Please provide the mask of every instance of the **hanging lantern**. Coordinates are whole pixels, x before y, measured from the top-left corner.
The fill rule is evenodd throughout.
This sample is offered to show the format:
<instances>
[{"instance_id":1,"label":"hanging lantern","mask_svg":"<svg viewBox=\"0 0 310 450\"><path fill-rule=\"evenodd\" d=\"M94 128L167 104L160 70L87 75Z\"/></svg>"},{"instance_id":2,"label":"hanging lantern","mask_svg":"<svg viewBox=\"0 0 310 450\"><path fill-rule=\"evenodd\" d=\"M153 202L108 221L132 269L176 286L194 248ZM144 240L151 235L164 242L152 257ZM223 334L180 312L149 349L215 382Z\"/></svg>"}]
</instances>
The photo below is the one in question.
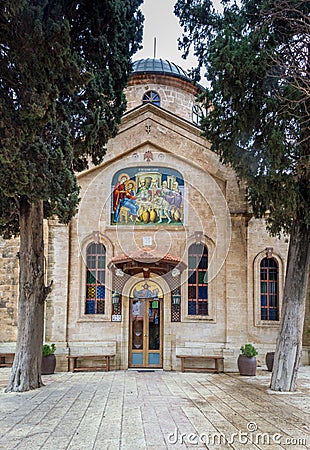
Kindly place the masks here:
<instances>
[{"instance_id":1,"label":"hanging lantern","mask_svg":"<svg viewBox=\"0 0 310 450\"><path fill-rule=\"evenodd\" d=\"M120 295L116 290L112 295L112 303L114 306L118 306L120 302Z\"/></svg>"},{"instance_id":2,"label":"hanging lantern","mask_svg":"<svg viewBox=\"0 0 310 450\"><path fill-rule=\"evenodd\" d=\"M172 301L174 306L177 307L180 305L181 300L181 296L177 290L172 296Z\"/></svg>"}]
</instances>

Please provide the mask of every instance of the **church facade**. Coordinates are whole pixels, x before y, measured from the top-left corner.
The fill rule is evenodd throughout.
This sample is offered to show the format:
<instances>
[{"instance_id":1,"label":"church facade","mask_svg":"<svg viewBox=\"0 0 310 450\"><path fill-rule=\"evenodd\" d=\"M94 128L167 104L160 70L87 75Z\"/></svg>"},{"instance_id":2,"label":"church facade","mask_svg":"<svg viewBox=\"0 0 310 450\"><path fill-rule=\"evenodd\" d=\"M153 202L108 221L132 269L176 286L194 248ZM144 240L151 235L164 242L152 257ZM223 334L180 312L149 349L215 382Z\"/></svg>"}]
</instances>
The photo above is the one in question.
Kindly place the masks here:
<instances>
[{"instance_id":1,"label":"church facade","mask_svg":"<svg viewBox=\"0 0 310 450\"><path fill-rule=\"evenodd\" d=\"M178 355L224 355L225 370L235 370L240 346L252 342L258 349L258 359L263 365L266 352L274 350L279 326L288 243L287 238L278 239L267 235L264 221L253 218L247 199L247 187L238 180L233 170L221 164L200 131L199 122L204 112L195 100L201 86L194 86L181 68L166 60L148 59L134 62L134 71L126 90L127 107L117 136L109 142L103 163L80 174L77 179L81 188L79 210L68 226L50 219L45 226L46 282L54 281L54 287L46 302L45 342L55 342L57 349L57 370L68 370L67 354L85 354L116 353L111 362L111 369L143 368L181 370ZM0 271L1 287L0 296L0 351L15 351L18 275L18 240L1 241L2 257ZM309 338L304 333L303 363L308 363Z\"/></svg>"}]
</instances>

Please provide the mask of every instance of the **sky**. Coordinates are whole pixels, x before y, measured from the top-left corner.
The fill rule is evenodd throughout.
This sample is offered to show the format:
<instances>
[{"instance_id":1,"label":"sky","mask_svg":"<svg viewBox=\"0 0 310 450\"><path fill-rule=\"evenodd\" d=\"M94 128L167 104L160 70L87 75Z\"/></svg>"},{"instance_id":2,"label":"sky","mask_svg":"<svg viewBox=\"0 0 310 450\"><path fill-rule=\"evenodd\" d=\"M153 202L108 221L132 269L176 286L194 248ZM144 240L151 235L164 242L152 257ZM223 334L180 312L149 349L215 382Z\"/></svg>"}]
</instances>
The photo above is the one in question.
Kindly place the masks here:
<instances>
[{"instance_id":1,"label":"sky","mask_svg":"<svg viewBox=\"0 0 310 450\"><path fill-rule=\"evenodd\" d=\"M154 57L154 38L156 38L156 58L166 59L180 66L186 71L196 66L196 62L195 57L191 54L185 61L182 57L182 52L178 50L177 38L182 36L182 29L173 11L176 0L145 0L141 7L142 12L145 18L144 22L143 49L139 51L134 55L133 60Z\"/></svg>"}]
</instances>

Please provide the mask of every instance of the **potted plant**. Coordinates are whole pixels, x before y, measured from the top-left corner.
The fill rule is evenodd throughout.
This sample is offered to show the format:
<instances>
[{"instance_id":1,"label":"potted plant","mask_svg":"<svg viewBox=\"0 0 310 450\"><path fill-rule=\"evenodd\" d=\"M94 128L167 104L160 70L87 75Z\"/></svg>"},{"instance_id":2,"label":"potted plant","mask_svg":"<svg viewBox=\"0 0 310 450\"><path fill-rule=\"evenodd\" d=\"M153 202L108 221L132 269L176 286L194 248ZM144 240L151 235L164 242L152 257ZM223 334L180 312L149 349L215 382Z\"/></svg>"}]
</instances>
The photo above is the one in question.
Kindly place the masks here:
<instances>
[{"instance_id":1,"label":"potted plant","mask_svg":"<svg viewBox=\"0 0 310 450\"><path fill-rule=\"evenodd\" d=\"M41 373L43 375L53 374L55 370L56 364L56 358L55 354L56 348L55 344L43 344L42 352L42 356Z\"/></svg>"},{"instance_id":2,"label":"potted plant","mask_svg":"<svg viewBox=\"0 0 310 450\"><path fill-rule=\"evenodd\" d=\"M246 344L242 346L241 345L240 351L241 349L241 353L238 358L238 367L240 375L247 376L255 376L256 374L256 369L257 365L256 356L258 353L255 347L251 344Z\"/></svg>"}]
</instances>

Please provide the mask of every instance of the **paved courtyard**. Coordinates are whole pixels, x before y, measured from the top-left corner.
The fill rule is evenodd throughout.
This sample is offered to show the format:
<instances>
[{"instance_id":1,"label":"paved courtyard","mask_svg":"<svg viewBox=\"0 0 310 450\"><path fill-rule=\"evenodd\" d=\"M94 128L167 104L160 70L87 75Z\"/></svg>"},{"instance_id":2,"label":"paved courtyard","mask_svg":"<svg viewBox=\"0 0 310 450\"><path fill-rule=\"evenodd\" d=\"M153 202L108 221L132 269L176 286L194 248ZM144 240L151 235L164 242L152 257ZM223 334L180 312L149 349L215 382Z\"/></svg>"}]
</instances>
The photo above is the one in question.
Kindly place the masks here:
<instances>
[{"instance_id":1,"label":"paved courtyard","mask_svg":"<svg viewBox=\"0 0 310 450\"><path fill-rule=\"evenodd\" d=\"M38 450L64 450L119 450L203 449L296 449L310 448L310 366L301 368L298 392L291 394L274 394L269 392L270 373L261 369L256 377L241 377L237 374L221 374L127 371L75 373L57 373L43 378L45 384L43 388L25 393L3 393L11 369L0 369L0 449Z\"/></svg>"}]
</instances>

